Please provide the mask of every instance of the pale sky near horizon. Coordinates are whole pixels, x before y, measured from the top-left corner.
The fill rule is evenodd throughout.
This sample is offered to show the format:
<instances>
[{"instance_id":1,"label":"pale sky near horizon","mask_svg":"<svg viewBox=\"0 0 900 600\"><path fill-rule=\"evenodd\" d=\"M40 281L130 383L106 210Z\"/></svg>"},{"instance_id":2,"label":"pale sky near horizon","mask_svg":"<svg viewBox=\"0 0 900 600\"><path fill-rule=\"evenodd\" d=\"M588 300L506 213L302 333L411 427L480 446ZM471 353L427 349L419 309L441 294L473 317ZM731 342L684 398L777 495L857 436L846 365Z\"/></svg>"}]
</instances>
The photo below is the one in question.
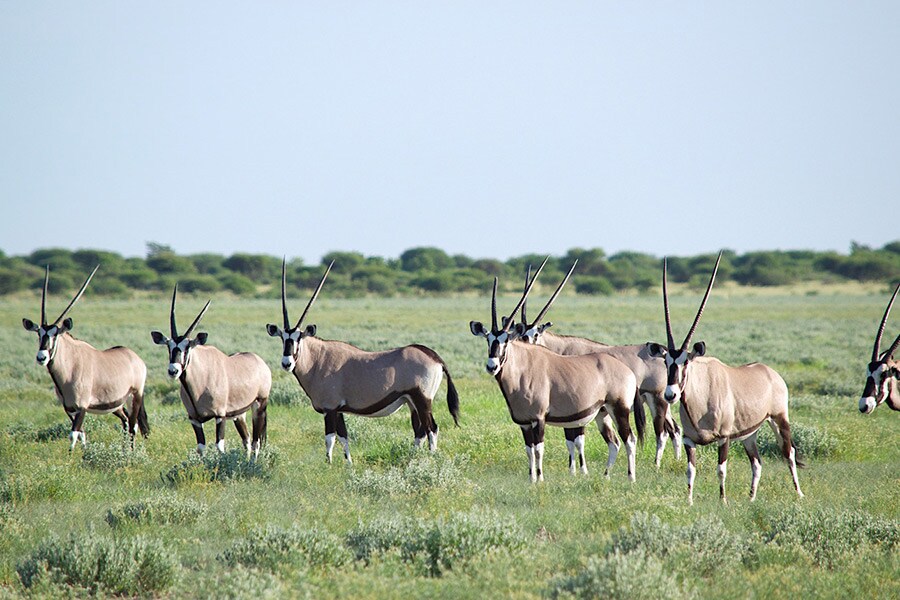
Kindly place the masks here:
<instances>
[{"instance_id":1,"label":"pale sky near horizon","mask_svg":"<svg viewBox=\"0 0 900 600\"><path fill-rule=\"evenodd\" d=\"M333 249L394 258L411 246L437 246L452 254L504 259L528 253L562 254L575 246L686 256L719 250L804 249L848 251L851 241L876 247L900 238L895 216L900 185L900 2L327 2L0 2L0 250L14 256L49 247L104 249L143 257L148 240L168 245L182 254L251 252L302 258L312 264Z\"/></svg>"}]
</instances>

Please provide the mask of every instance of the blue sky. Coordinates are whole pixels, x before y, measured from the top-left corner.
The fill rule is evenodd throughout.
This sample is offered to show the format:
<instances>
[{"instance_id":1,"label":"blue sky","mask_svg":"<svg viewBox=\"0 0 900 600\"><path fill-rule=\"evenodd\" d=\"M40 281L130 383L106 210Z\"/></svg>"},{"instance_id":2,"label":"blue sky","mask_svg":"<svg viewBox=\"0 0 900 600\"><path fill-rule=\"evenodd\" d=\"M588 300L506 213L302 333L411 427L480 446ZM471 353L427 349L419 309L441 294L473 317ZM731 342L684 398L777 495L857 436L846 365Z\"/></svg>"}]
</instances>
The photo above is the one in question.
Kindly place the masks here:
<instances>
[{"instance_id":1,"label":"blue sky","mask_svg":"<svg viewBox=\"0 0 900 600\"><path fill-rule=\"evenodd\" d=\"M170 245L178 252L251 252L302 258L314 263L330 249L393 257L412 246L431 245L475 257L505 258L532 252L560 254L575 246L679 255L734 249L848 249L852 240L877 247L900 237L895 218L900 183L900 3L894 2L435 2L314 3L134 2L0 2L0 250L17 255L42 247L99 248L142 257L148 240Z\"/></svg>"}]
</instances>

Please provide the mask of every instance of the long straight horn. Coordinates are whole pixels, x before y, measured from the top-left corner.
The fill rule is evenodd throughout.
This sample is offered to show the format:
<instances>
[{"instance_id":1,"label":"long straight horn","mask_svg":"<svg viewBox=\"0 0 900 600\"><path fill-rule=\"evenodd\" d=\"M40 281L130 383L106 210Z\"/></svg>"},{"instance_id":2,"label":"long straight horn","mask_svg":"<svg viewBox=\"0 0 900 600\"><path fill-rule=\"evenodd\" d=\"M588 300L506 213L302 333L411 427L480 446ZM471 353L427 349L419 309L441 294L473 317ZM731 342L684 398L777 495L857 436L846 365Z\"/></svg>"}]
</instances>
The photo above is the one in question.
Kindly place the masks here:
<instances>
[{"instance_id":1,"label":"long straight horn","mask_svg":"<svg viewBox=\"0 0 900 600\"><path fill-rule=\"evenodd\" d=\"M498 324L497 313L496 300L498 284L498 278L495 276L493 283L491 305L492 329L491 331L494 332L498 331Z\"/></svg>"},{"instance_id":2,"label":"long straight horn","mask_svg":"<svg viewBox=\"0 0 900 600\"><path fill-rule=\"evenodd\" d=\"M578 261L577 258L564 278L560 283L551 297L536 318L533 323L529 324L526 321L526 326L530 325L532 326L540 322L567 282L571 275Z\"/></svg>"},{"instance_id":3,"label":"long straight horn","mask_svg":"<svg viewBox=\"0 0 900 600\"><path fill-rule=\"evenodd\" d=\"M689 345L701 317L713 285L717 272L722 255L722 250L719 253L706 291L694 321L681 347L682 350L686 350Z\"/></svg>"},{"instance_id":4,"label":"long straight horn","mask_svg":"<svg viewBox=\"0 0 900 600\"><path fill-rule=\"evenodd\" d=\"M873 349L872 362L878 361L879 353L880 345L883 334L892 306L900 288L900 283L899 282L888 304L879 327L876 337Z\"/></svg>"},{"instance_id":5,"label":"long straight horn","mask_svg":"<svg viewBox=\"0 0 900 600\"><path fill-rule=\"evenodd\" d=\"M170 317L170 334L172 340L178 337L176 322L175 310L176 304L177 286L177 282L174 287L173 292L171 304Z\"/></svg>"},{"instance_id":6,"label":"long straight horn","mask_svg":"<svg viewBox=\"0 0 900 600\"><path fill-rule=\"evenodd\" d=\"M316 289L296 325L295 329L299 328L311 307L317 298L328 275L334 264L334 261L332 260L322 277Z\"/></svg>"},{"instance_id":7,"label":"long straight horn","mask_svg":"<svg viewBox=\"0 0 900 600\"><path fill-rule=\"evenodd\" d=\"M183 337L189 337L207 310L210 305L211 301L209 299L203 308L194 320L188 329L184 332Z\"/></svg>"},{"instance_id":8,"label":"long straight horn","mask_svg":"<svg viewBox=\"0 0 900 600\"><path fill-rule=\"evenodd\" d=\"M507 332L514 322L514 317L526 300L528 295L529 294L539 275L548 261L549 260L549 256L544 259L544 260L536 272L534 276L524 292L523 295L514 309L510 313L510 317L501 331Z\"/></svg>"},{"instance_id":9,"label":"long straight horn","mask_svg":"<svg viewBox=\"0 0 900 600\"><path fill-rule=\"evenodd\" d=\"M664 267L662 285L663 290L664 310L667 338L667 346L669 350L674 350L674 340L671 323L667 291L667 257L664 257Z\"/></svg>"},{"instance_id":10,"label":"long straight horn","mask_svg":"<svg viewBox=\"0 0 900 600\"><path fill-rule=\"evenodd\" d=\"M48 290L49 276L49 263L46 267L45 276L42 292L41 305L41 325L45 327L48 325L46 319L46 298Z\"/></svg>"},{"instance_id":11,"label":"long straight horn","mask_svg":"<svg viewBox=\"0 0 900 600\"><path fill-rule=\"evenodd\" d=\"M290 329L290 324L288 315L288 311L286 303L286 257L283 258L282 270L281 293L283 317L283 325L285 330Z\"/></svg>"},{"instance_id":12,"label":"long straight horn","mask_svg":"<svg viewBox=\"0 0 900 600\"><path fill-rule=\"evenodd\" d=\"M99 267L99 263L87 278L76 295L70 302L66 308L55 321L52 325L57 325L61 322L72 307L75 303L81 296L84 292L87 286L98 269Z\"/></svg>"},{"instance_id":13,"label":"long straight horn","mask_svg":"<svg viewBox=\"0 0 900 600\"><path fill-rule=\"evenodd\" d=\"M530 263L527 268L525 279L525 284L523 290L523 294L525 289L527 289L529 282L530 284L531 265ZM528 323L526 315L526 306L527 302L523 302L521 309L521 323Z\"/></svg>"}]
</instances>

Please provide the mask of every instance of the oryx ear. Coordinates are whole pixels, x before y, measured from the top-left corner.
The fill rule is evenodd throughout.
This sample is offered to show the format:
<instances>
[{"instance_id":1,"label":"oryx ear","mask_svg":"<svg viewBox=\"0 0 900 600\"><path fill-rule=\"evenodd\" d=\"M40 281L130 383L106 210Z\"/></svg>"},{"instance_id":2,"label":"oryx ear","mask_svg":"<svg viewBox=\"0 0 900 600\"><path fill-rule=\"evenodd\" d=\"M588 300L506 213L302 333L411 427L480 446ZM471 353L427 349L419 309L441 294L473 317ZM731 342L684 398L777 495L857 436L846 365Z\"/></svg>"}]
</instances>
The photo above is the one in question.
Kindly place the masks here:
<instances>
[{"instance_id":1,"label":"oryx ear","mask_svg":"<svg viewBox=\"0 0 900 600\"><path fill-rule=\"evenodd\" d=\"M693 348L693 352L691 358L699 356L704 356L706 352L706 347L705 342L701 342L694 343Z\"/></svg>"},{"instance_id":2,"label":"oryx ear","mask_svg":"<svg viewBox=\"0 0 900 600\"><path fill-rule=\"evenodd\" d=\"M74 324L73 319L71 318L66 318L63 322L61 327L60 328L60 332L63 333L72 329Z\"/></svg>"},{"instance_id":3,"label":"oryx ear","mask_svg":"<svg viewBox=\"0 0 900 600\"><path fill-rule=\"evenodd\" d=\"M317 327L315 324L311 324L306 327L305 332L305 337L315 337L317 331Z\"/></svg>"},{"instance_id":4,"label":"oryx ear","mask_svg":"<svg viewBox=\"0 0 900 600\"><path fill-rule=\"evenodd\" d=\"M207 341L208 337L208 332L201 332L196 335L196 338L192 341L191 346L193 347L199 345L205 345Z\"/></svg>"},{"instance_id":5,"label":"oryx ear","mask_svg":"<svg viewBox=\"0 0 900 600\"><path fill-rule=\"evenodd\" d=\"M272 337L276 337L280 335L279 330L279 329L276 325L272 324L268 324L267 323L266 328L268 335Z\"/></svg>"},{"instance_id":6,"label":"oryx ear","mask_svg":"<svg viewBox=\"0 0 900 600\"><path fill-rule=\"evenodd\" d=\"M39 326L31 320L23 318L23 325L26 330L36 332L39 330Z\"/></svg>"},{"instance_id":7,"label":"oryx ear","mask_svg":"<svg viewBox=\"0 0 900 600\"><path fill-rule=\"evenodd\" d=\"M506 329L509 322L512 318L512 317L501 316L501 327L502 329Z\"/></svg>"},{"instance_id":8,"label":"oryx ear","mask_svg":"<svg viewBox=\"0 0 900 600\"><path fill-rule=\"evenodd\" d=\"M470 321L470 330L473 335L478 336L486 337L487 333L484 326L481 322Z\"/></svg>"},{"instance_id":9,"label":"oryx ear","mask_svg":"<svg viewBox=\"0 0 900 600\"><path fill-rule=\"evenodd\" d=\"M165 345L167 341L165 336L161 332L157 331L151 331L151 338L153 342L157 345Z\"/></svg>"},{"instance_id":10,"label":"oryx ear","mask_svg":"<svg viewBox=\"0 0 900 600\"><path fill-rule=\"evenodd\" d=\"M517 323L512 331L516 337L523 337L526 332L526 325L523 323Z\"/></svg>"},{"instance_id":11,"label":"oryx ear","mask_svg":"<svg viewBox=\"0 0 900 600\"><path fill-rule=\"evenodd\" d=\"M548 322L538 327L540 328L538 328L539 333L543 333L545 330L553 326L553 322Z\"/></svg>"},{"instance_id":12,"label":"oryx ear","mask_svg":"<svg viewBox=\"0 0 900 600\"><path fill-rule=\"evenodd\" d=\"M651 357L658 358L664 358L667 351L665 347L660 344L652 342L648 342L647 345Z\"/></svg>"}]
</instances>

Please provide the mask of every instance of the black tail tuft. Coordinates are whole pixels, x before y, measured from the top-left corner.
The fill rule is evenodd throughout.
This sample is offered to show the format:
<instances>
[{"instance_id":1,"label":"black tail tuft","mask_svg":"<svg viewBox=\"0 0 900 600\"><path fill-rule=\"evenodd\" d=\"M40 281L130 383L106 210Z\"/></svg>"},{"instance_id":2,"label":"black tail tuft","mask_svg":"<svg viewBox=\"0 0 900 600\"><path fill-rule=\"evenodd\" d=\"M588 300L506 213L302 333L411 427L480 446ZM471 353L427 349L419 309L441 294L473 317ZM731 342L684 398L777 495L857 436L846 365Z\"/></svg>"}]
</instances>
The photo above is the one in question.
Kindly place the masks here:
<instances>
[{"instance_id":1,"label":"black tail tuft","mask_svg":"<svg viewBox=\"0 0 900 600\"><path fill-rule=\"evenodd\" d=\"M636 428L639 443L643 448L646 426L646 415L643 400L639 389L636 392L633 408Z\"/></svg>"},{"instance_id":2,"label":"black tail tuft","mask_svg":"<svg viewBox=\"0 0 900 600\"><path fill-rule=\"evenodd\" d=\"M446 375L448 388L447 397L448 409L454 420L456 426L459 427L459 410L460 406L458 393L453 382L450 374L446 366L443 366L443 371Z\"/></svg>"},{"instance_id":3,"label":"black tail tuft","mask_svg":"<svg viewBox=\"0 0 900 600\"><path fill-rule=\"evenodd\" d=\"M144 404L142 401L137 416L137 422L142 435L145 439L149 436L150 432L150 428L147 414L145 408Z\"/></svg>"}]
</instances>

